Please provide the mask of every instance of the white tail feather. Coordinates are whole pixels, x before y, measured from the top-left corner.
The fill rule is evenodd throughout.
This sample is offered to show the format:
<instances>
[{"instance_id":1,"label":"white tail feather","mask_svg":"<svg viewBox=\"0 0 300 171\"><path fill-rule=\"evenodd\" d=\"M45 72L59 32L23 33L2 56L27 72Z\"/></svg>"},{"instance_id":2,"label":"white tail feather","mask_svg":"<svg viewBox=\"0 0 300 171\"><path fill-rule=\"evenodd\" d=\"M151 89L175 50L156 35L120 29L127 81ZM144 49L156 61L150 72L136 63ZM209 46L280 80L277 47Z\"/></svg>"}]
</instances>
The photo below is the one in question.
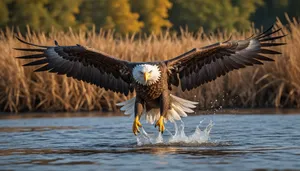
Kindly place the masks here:
<instances>
[{"instance_id":1,"label":"white tail feather","mask_svg":"<svg viewBox=\"0 0 300 171\"><path fill-rule=\"evenodd\" d=\"M176 106L173 102L173 104L171 104L171 106L181 117L185 117L188 115L182 110L181 106L177 105Z\"/></svg>"},{"instance_id":2,"label":"white tail feather","mask_svg":"<svg viewBox=\"0 0 300 171\"><path fill-rule=\"evenodd\" d=\"M186 117L188 112L189 113L190 113L194 112L193 108L195 108L197 103L199 102L195 102L183 99L174 95L170 94L170 108L165 119L165 122L170 121L170 122L174 122L176 120L181 120L181 117ZM119 109L124 112L125 115L134 115L134 106L136 97L133 97L133 98L123 102L117 104L117 106L123 106ZM143 115L145 115L145 118L148 123L153 124L158 120L160 116L160 112L159 108L151 109L151 110L147 112L144 109Z\"/></svg>"},{"instance_id":3,"label":"white tail feather","mask_svg":"<svg viewBox=\"0 0 300 171\"><path fill-rule=\"evenodd\" d=\"M193 110L183 105L182 105L179 103L175 101L171 104L175 106L180 106L181 109L185 112L190 113L195 112Z\"/></svg>"},{"instance_id":4,"label":"white tail feather","mask_svg":"<svg viewBox=\"0 0 300 171\"><path fill-rule=\"evenodd\" d=\"M133 97L133 98L123 102L115 104L118 106L122 106L120 109L120 110L125 112L123 113L126 115L134 115L134 106L136 97Z\"/></svg>"},{"instance_id":5,"label":"white tail feather","mask_svg":"<svg viewBox=\"0 0 300 171\"><path fill-rule=\"evenodd\" d=\"M134 104L136 97L134 97L126 101L119 103L115 104L118 106L124 106L128 104L131 104L133 102Z\"/></svg>"},{"instance_id":6,"label":"white tail feather","mask_svg":"<svg viewBox=\"0 0 300 171\"><path fill-rule=\"evenodd\" d=\"M172 118L176 120L180 120L181 118L179 114L172 108L167 112L169 113L170 111L170 116L172 116Z\"/></svg>"},{"instance_id":7,"label":"white tail feather","mask_svg":"<svg viewBox=\"0 0 300 171\"><path fill-rule=\"evenodd\" d=\"M134 107L134 103L130 104L132 103L125 105L121 108L120 109L121 111L125 111L133 107Z\"/></svg>"},{"instance_id":8,"label":"white tail feather","mask_svg":"<svg viewBox=\"0 0 300 171\"><path fill-rule=\"evenodd\" d=\"M171 99L178 102L187 107L191 108L195 108L198 103L199 102L195 102L180 98L180 97L175 96L171 94L170 93L170 97L173 98Z\"/></svg>"}]
</instances>

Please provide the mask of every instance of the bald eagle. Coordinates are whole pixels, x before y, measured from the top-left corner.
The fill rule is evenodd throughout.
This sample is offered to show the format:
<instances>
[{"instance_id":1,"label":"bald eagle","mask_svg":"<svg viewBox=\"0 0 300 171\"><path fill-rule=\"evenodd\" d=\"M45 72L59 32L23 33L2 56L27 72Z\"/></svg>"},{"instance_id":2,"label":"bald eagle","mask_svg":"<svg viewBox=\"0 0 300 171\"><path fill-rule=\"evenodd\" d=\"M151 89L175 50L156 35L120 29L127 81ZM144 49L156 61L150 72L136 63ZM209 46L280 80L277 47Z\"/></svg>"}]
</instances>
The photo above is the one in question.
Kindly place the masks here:
<instances>
[{"instance_id":1,"label":"bald eagle","mask_svg":"<svg viewBox=\"0 0 300 171\"><path fill-rule=\"evenodd\" d=\"M255 36L242 40L229 40L217 43L201 48L195 48L187 52L169 60L153 62L132 62L118 59L103 52L97 51L81 45L69 46L59 46L55 40L55 46L45 46L33 44L17 38L21 42L37 48L15 48L16 50L34 52L38 52L34 54L17 57L23 59L34 59L34 61L23 65L25 66L44 65L34 71L37 72L46 71L59 74L65 74L70 77L90 83L111 91L127 95L131 92L136 91L136 97L118 104L125 113L135 115L132 130L136 136L139 132L139 127L141 127L140 118L144 114L147 121L156 125L161 133L165 130L164 122L178 120L188 115L185 113L191 113L196 106L197 102L186 100L170 94L171 86L181 86L182 91L193 89L203 84L211 81L233 70L255 65L261 65L263 61L272 61L274 60L264 55L273 55L281 53L267 48L286 44L280 43L274 41L286 36L282 34L273 37L274 33L278 32L282 29L272 31L272 26L271 28Z\"/></svg>"}]
</instances>

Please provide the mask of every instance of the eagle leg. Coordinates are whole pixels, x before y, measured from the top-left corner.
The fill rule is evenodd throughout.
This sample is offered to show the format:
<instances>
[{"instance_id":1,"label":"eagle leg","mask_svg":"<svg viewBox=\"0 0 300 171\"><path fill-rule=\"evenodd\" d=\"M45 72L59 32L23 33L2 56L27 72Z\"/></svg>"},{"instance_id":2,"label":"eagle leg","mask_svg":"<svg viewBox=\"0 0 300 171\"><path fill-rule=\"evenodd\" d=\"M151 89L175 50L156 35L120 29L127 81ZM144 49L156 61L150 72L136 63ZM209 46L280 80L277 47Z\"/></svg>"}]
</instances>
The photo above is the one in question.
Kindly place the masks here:
<instances>
[{"instance_id":1,"label":"eagle leg","mask_svg":"<svg viewBox=\"0 0 300 171\"><path fill-rule=\"evenodd\" d=\"M139 127L142 127L142 125L139 120L140 120L140 116L142 115L143 111L143 101L141 99L137 98L136 97L135 106L135 110L134 108L135 112L134 110L135 114L135 118L133 123L132 130L134 134L135 135L136 135L140 132Z\"/></svg>"},{"instance_id":2,"label":"eagle leg","mask_svg":"<svg viewBox=\"0 0 300 171\"><path fill-rule=\"evenodd\" d=\"M142 126L139 120L139 116L136 116L133 123L132 129L134 134L136 135L138 135L136 134L140 132L139 127L143 127Z\"/></svg>"},{"instance_id":3,"label":"eagle leg","mask_svg":"<svg viewBox=\"0 0 300 171\"><path fill-rule=\"evenodd\" d=\"M158 121L156 122L155 127L159 126L158 127L159 132L163 133L165 129L164 122L164 116L161 115Z\"/></svg>"},{"instance_id":4,"label":"eagle leg","mask_svg":"<svg viewBox=\"0 0 300 171\"><path fill-rule=\"evenodd\" d=\"M156 123L155 126L155 127L159 126L158 127L159 132L163 133L165 129L164 122L164 118L165 118L170 107L169 105L170 105L169 93L167 90L165 91L161 94L160 101L160 117Z\"/></svg>"}]
</instances>

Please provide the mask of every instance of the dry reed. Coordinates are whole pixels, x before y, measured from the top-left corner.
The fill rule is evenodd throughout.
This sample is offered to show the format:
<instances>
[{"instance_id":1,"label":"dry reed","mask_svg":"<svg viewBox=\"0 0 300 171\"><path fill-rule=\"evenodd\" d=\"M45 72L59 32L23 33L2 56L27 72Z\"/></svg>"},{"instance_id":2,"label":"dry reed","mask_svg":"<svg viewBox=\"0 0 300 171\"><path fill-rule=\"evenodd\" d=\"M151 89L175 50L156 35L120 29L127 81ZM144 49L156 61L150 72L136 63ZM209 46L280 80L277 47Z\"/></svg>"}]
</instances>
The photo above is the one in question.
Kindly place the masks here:
<instances>
[{"instance_id":1,"label":"dry reed","mask_svg":"<svg viewBox=\"0 0 300 171\"><path fill-rule=\"evenodd\" d=\"M34 68L25 68L21 66L25 62L14 58L25 54L12 49L15 47L27 47L15 39L11 30L8 29L0 33L0 111L12 112L33 111L81 111L104 110L116 110L115 103L124 100L133 96L133 93L128 97L110 92L89 84L66 77L48 73L33 73ZM282 27L284 33L289 35L282 40L288 45L275 48L283 54L275 57L276 62L267 62L262 66L249 67L245 69L234 71L212 82L191 91L183 93L179 88L174 89L174 93L185 98L200 102L199 109L219 107L217 106L230 107L300 107L300 59L297 54L300 54L300 24L295 20L289 21L289 25L283 26L278 20L277 27ZM114 38L113 32L104 32L96 33L96 31L73 33L71 29L67 32L52 31L49 35L42 33L31 33L30 30L24 38L28 41L45 45L54 45L53 40L57 40L62 45L72 45L76 43L92 47L121 58L132 61L149 61L162 60L174 57L194 47L199 47L225 40L229 36L225 34L216 34L209 37L201 32L195 35L184 31L179 35L169 32L156 36L143 36L139 35L120 38ZM258 31L253 29L249 32L237 33L233 34L233 39L242 39Z\"/></svg>"}]
</instances>

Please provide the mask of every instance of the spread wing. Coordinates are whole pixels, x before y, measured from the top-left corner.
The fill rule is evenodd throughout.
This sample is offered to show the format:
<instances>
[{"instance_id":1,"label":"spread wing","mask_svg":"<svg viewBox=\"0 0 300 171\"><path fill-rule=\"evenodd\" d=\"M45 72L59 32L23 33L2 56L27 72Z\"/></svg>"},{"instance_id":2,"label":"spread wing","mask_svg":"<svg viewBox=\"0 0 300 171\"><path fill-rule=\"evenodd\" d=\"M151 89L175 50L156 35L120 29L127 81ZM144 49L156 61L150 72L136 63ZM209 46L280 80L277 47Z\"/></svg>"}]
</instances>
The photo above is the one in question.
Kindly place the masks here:
<instances>
[{"instance_id":1,"label":"spread wing","mask_svg":"<svg viewBox=\"0 0 300 171\"><path fill-rule=\"evenodd\" d=\"M252 66L257 64L261 65L263 61L272 61L274 60L264 55L268 55L269 56L282 53L272 50L268 49L269 47L276 46L280 46L286 43L278 43L273 41L278 40L286 35L273 36L273 34L280 31L281 29L273 31L271 26L271 28L262 33L244 40L231 41L229 40L221 43L217 43L212 45L200 48L195 48L179 56L169 60L165 61L165 62L169 69L169 84L177 86L180 84L183 91L190 90L210 81L214 80L219 77L233 70L244 68L247 66Z\"/></svg>"},{"instance_id":2,"label":"spread wing","mask_svg":"<svg viewBox=\"0 0 300 171\"><path fill-rule=\"evenodd\" d=\"M35 72L46 71L63 75L65 74L70 77L87 82L112 91L122 93L126 95L133 91L133 87L131 84L131 71L130 62L117 59L102 52L98 52L89 48L80 45L72 46L59 46L55 40L56 46L42 46L29 43L17 38L20 42L39 48L14 48L17 50L33 52L37 52L37 53L25 56L21 56L16 58L27 59L33 59L33 61L24 65L25 66L43 65L43 66L35 70Z\"/></svg>"}]
</instances>

